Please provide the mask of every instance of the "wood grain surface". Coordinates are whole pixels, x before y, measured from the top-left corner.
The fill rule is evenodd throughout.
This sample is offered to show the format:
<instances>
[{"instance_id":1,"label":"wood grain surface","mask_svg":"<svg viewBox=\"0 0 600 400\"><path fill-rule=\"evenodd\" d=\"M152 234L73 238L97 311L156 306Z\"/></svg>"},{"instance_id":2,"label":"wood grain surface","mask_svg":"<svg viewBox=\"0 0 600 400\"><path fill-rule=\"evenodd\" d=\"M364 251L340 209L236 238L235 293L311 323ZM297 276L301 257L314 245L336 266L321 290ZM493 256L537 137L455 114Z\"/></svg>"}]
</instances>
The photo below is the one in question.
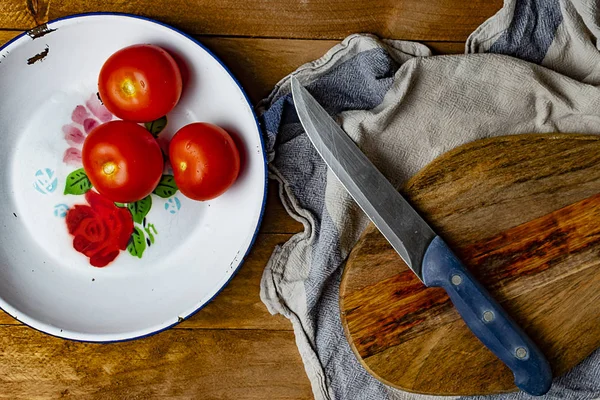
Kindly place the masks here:
<instances>
[{"instance_id":1,"label":"wood grain surface","mask_svg":"<svg viewBox=\"0 0 600 400\"><path fill-rule=\"evenodd\" d=\"M44 11L43 15L39 13L38 1L22 0L3 0L0 4L0 28L5 29L18 29L23 30L33 28L39 24L47 21L47 16ZM48 8L43 6L41 7L46 9Z\"/></svg>"},{"instance_id":2,"label":"wood grain surface","mask_svg":"<svg viewBox=\"0 0 600 400\"><path fill-rule=\"evenodd\" d=\"M477 141L454 150L436 160L411 180L403 191L418 210L451 245L470 270L534 340L550 360L555 376L562 375L600 346L600 257L600 139L594 136L549 135L523 135ZM340 297L343 326L354 350L365 367L383 381L399 388L420 393L473 395L515 391L512 373L470 333L443 289L425 287L403 262L375 227L370 225L348 259L342 282Z\"/></svg>"},{"instance_id":3,"label":"wood grain surface","mask_svg":"<svg viewBox=\"0 0 600 400\"><path fill-rule=\"evenodd\" d=\"M0 46L5 44L8 41L12 39L22 32L23 31L15 30L0 30Z\"/></svg>"},{"instance_id":4,"label":"wood grain surface","mask_svg":"<svg viewBox=\"0 0 600 400\"><path fill-rule=\"evenodd\" d=\"M468 2L457 0L407 0L400 2L389 0L305 0L301 1L283 0L198 0L194 1L172 0L168 2L151 0L105 0L100 2L93 0L4 0L0 6L0 27L10 29L30 29L43 22L69 15L94 11L119 12L143 15L171 24L192 34L283 38L340 39L355 32L369 32L384 37L412 40L465 41L469 34L502 6L502 1L475 0Z\"/></svg>"},{"instance_id":5,"label":"wood grain surface","mask_svg":"<svg viewBox=\"0 0 600 400\"><path fill-rule=\"evenodd\" d=\"M23 326L2 326L0 330L0 374L0 399L53 399L58 398L81 399L146 399L150 398L173 399L311 399L310 386L298 383L307 381L293 338L293 333L288 331L171 329L153 337L117 344L100 344L78 343L51 337Z\"/></svg>"},{"instance_id":6,"label":"wood grain surface","mask_svg":"<svg viewBox=\"0 0 600 400\"><path fill-rule=\"evenodd\" d=\"M249 257L227 288L201 311L175 328L151 337L133 342L105 345L76 343L49 337L24 326L0 311L0 399L46 399L50 398L107 399L201 398L208 399L312 399L310 386L297 351L289 322L282 317L270 315L259 300L259 282L262 271L274 247L302 229L302 225L288 216L278 199L276 184L270 184L266 210L259 236ZM464 53L464 41L470 32L502 6L502 0L465 2L458 0L408 0L401 2L378 0L368 3L358 0L195 0L131 0L84 1L64 0L1 0L0 5L0 45L22 32L53 19L77 13L104 11L132 13L157 19L193 35L225 62L255 103L265 97L279 80L301 65L319 57L350 33L367 32L390 38L423 41L438 54Z\"/></svg>"}]
</instances>

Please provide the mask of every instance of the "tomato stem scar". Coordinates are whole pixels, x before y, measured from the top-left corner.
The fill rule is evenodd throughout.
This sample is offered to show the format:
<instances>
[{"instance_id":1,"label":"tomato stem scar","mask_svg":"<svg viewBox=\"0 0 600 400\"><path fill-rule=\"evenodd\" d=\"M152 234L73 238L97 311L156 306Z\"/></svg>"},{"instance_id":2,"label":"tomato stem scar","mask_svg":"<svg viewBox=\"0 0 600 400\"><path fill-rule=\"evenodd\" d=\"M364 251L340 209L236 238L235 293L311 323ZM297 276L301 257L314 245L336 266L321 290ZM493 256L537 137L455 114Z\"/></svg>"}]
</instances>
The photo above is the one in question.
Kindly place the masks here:
<instances>
[{"instance_id":1,"label":"tomato stem scar","mask_svg":"<svg viewBox=\"0 0 600 400\"><path fill-rule=\"evenodd\" d=\"M121 89L122 91L126 96L131 97L135 95L136 94L136 90L134 82L131 79L127 78L128 79L124 79L121 85Z\"/></svg>"},{"instance_id":2,"label":"tomato stem scar","mask_svg":"<svg viewBox=\"0 0 600 400\"><path fill-rule=\"evenodd\" d=\"M107 175L111 175L116 172L117 168L116 164L113 162L108 162L104 164L102 168L103 172Z\"/></svg>"}]
</instances>

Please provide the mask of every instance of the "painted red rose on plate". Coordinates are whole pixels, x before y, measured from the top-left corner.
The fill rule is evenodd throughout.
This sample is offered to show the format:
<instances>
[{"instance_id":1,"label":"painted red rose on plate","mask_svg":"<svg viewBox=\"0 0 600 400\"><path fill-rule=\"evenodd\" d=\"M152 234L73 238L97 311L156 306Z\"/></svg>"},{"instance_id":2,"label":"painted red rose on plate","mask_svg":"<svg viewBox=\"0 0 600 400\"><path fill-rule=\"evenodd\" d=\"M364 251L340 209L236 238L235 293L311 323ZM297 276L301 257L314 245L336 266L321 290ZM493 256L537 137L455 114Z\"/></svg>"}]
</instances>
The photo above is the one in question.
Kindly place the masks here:
<instances>
[{"instance_id":1,"label":"painted red rose on plate","mask_svg":"<svg viewBox=\"0 0 600 400\"><path fill-rule=\"evenodd\" d=\"M67 211L66 220L69 233L74 236L73 243L74 249L88 257L92 266L103 267L110 263L119 255L120 251L126 249L134 228L132 216L128 209L117 207L113 202L91 190L84 195L89 205L76 205Z\"/></svg>"}]
</instances>

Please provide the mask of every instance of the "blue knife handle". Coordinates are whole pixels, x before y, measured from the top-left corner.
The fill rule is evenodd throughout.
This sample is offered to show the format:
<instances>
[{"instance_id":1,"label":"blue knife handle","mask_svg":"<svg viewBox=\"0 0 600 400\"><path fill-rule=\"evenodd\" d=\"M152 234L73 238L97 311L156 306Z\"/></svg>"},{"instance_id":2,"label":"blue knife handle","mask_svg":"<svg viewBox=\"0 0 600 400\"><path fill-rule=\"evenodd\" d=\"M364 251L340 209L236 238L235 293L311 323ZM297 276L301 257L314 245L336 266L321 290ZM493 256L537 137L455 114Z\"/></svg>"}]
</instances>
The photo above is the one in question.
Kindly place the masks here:
<instances>
[{"instance_id":1,"label":"blue knife handle","mask_svg":"<svg viewBox=\"0 0 600 400\"><path fill-rule=\"evenodd\" d=\"M529 338L507 314L478 281L472 276L441 238L437 236L433 240L424 254L422 275L424 283L428 286L441 287L447 292L454 305L469 328L482 343L489 349L506 365L512 370L515 378L515 385L526 393L538 396L545 394L550 388L552 381L552 374L550 366L542 353Z\"/></svg>"}]
</instances>

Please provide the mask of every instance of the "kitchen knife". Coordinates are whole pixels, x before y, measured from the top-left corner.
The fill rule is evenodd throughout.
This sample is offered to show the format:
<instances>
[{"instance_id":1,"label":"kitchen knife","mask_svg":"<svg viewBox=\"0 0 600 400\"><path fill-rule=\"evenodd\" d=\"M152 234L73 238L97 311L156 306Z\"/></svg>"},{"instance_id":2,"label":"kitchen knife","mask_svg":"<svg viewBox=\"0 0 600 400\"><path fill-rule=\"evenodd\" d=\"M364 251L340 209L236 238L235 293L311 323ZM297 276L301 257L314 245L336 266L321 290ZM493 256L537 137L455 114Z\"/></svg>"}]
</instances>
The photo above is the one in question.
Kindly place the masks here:
<instances>
[{"instance_id":1,"label":"kitchen knife","mask_svg":"<svg viewBox=\"0 0 600 400\"><path fill-rule=\"evenodd\" d=\"M291 80L292 94L298 116L311 142L334 174L409 267L427 287L440 287L444 288L466 324L481 342L513 371L516 387L532 395L543 395L550 389L552 378L551 369L543 354L527 336L462 264L445 243L429 226L360 150L352 140L336 123L294 76Z\"/></svg>"}]
</instances>

